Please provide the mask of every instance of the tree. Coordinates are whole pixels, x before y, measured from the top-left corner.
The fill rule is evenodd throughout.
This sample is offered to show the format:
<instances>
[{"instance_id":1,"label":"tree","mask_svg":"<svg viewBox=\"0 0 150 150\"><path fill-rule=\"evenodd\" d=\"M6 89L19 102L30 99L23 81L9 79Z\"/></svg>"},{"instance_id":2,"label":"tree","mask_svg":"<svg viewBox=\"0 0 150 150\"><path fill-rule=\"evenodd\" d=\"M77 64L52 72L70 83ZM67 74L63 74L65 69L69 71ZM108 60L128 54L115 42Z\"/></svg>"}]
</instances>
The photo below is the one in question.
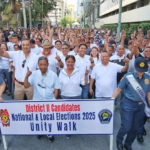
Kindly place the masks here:
<instances>
[{"instance_id":1,"label":"tree","mask_svg":"<svg viewBox=\"0 0 150 150\"><path fill-rule=\"evenodd\" d=\"M42 10L42 0L35 0L33 1L32 2L31 6L32 20L34 22L38 22L36 21L40 19L38 18L42 18L42 14L43 14L43 18L48 17L48 11L49 13L52 9L53 11L56 6L56 2L53 0L43 0L43 13ZM27 18L29 18L28 8L27 11Z\"/></svg>"},{"instance_id":2,"label":"tree","mask_svg":"<svg viewBox=\"0 0 150 150\"><path fill-rule=\"evenodd\" d=\"M63 26L61 27L66 27L67 25L71 26L75 21L71 16L72 15L67 15L59 21L59 25Z\"/></svg>"}]
</instances>

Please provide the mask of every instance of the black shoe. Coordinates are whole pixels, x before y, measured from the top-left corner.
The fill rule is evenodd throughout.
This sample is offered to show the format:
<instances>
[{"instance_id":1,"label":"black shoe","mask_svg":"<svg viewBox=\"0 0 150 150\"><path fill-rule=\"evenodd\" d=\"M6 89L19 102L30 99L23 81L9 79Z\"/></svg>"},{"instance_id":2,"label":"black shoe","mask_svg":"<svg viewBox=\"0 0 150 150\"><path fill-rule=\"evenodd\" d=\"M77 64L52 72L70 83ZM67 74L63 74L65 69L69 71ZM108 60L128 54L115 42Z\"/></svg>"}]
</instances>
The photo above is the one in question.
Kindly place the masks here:
<instances>
[{"instance_id":1,"label":"black shoe","mask_svg":"<svg viewBox=\"0 0 150 150\"><path fill-rule=\"evenodd\" d=\"M48 137L48 139L50 143L54 142L54 136L50 137Z\"/></svg>"},{"instance_id":2,"label":"black shoe","mask_svg":"<svg viewBox=\"0 0 150 150\"><path fill-rule=\"evenodd\" d=\"M127 150L132 150L132 148L129 148L124 145L124 148Z\"/></svg>"},{"instance_id":3,"label":"black shoe","mask_svg":"<svg viewBox=\"0 0 150 150\"><path fill-rule=\"evenodd\" d=\"M146 131L144 127L143 132L143 133L141 134L146 135Z\"/></svg>"},{"instance_id":4,"label":"black shoe","mask_svg":"<svg viewBox=\"0 0 150 150\"><path fill-rule=\"evenodd\" d=\"M123 144L118 142L117 143L117 149L119 150L123 150Z\"/></svg>"},{"instance_id":5,"label":"black shoe","mask_svg":"<svg viewBox=\"0 0 150 150\"><path fill-rule=\"evenodd\" d=\"M137 137L137 139L139 143L143 143L144 142L143 135L142 134L138 134Z\"/></svg>"},{"instance_id":6,"label":"black shoe","mask_svg":"<svg viewBox=\"0 0 150 150\"><path fill-rule=\"evenodd\" d=\"M38 139L42 139L43 137L43 135L38 135L38 137L37 135Z\"/></svg>"}]
</instances>

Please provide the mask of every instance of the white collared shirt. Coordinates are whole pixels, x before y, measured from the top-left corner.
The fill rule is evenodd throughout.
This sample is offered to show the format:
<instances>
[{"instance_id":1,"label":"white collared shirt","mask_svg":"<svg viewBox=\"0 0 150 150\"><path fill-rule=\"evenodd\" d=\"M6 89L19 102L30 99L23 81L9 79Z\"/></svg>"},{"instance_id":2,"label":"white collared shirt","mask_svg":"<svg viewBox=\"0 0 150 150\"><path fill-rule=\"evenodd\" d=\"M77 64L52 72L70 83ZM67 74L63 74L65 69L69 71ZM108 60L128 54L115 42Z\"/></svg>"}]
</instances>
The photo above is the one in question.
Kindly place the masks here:
<instances>
[{"instance_id":1,"label":"white collared shirt","mask_svg":"<svg viewBox=\"0 0 150 150\"><path fill-rule=\"evenodd\" d=\"M70 76L68 76L68 75L64 69L60 72L59 78L61 86L61 95L71 97L80 96L82 91L81 87L80 86L81 83L83 82L84 78L77 68L74 68L74 70Z\"/></svg>"},{"instance_id":2,"label":"white collared shirt","mask_svg":"<svg viewBox=\"0 0 150 150\"><path fill-rule=\"evenodd\" d=\"M14 49L14 47L15 43L9 42L7 43L8 51L13 51Z\"/></svg>"},{"instance_id":3,"label":"white collared shirt","mask_svg":"<svg viewBox=\"0 0 150 150\"><path fill-rule=\"evenodd\" d=\"M29 76L28 81L32 86L33 84L33 91L34 89L33 94L34 92L33 96L33 100L41 101L42 100L55 100L54 91L56 89L60 89L60 84L59 80L57 76L53 71L49 70L47 70L47 72L45 76L43 76L40 70L37 70L35 71Z\"/></svg>"},{"instance_id":4,"label":"white collared shirt","mask_svg":"<svg viewBox=\"0 0 150 150\"><path fill-rule=\"evenodd\" d=\"M41 49L42 48L40 48L36 45L35 44L35 48L31 48L31 50L30 48L31 52L35 53L37 55L41 53L42 52Z\"/></svg>"},{"instance_id":5,"label":"white collared shirt","mask_svg":"<svg viewBox=\"0 0 150 150\"><path fill-rule=\"evenodd\" d=\"M92 79L95 79L96 83L96 95L97 99L99 97L111 97L113 93L117 87L117 73L122 71L123 66L113 63L109 62L110 63L106 66L105 66L101 63L99 63L93 68L91 76Z\"/></svg>"},{"instance_id":6,"label":"white collared shirt","mask_svg":"<svg viewBox=\"0 0 150 150\"><path fill-rule=\"evenodd\" d=\"M29 69L31 72L35 70L36 70L38 61L38 59L37 55L31 52L30 53L27 59L26 60L25 64L24 65L24 69L22 66L24 59L25 61L25 56L23 52L24 51L11 51L7 53L9 54L9 56L13 61L15 68L15 77L18 81L23 82L24 82L25 77L27 72L27 67L29 67Z\"/></svg>"},{"instance_id":7,"label":"white collared shirt","mask_svg":"<svg viewBox=\"0 0 150 150\"><path fill-rule=\"evenodd\" d=\"M82 75L85 77L86 68L86 66L89 71L90 69L91 63L89 59L90 59L90 56L88 55L84 55L84 57L83 58L78 55L75 56L76 62L75 63L75 67L78 68ZM85 82L84 79L82 83L84 86ZM89 73L88 75L88 84L89 82Z\"/></svg>"}]
</instances>

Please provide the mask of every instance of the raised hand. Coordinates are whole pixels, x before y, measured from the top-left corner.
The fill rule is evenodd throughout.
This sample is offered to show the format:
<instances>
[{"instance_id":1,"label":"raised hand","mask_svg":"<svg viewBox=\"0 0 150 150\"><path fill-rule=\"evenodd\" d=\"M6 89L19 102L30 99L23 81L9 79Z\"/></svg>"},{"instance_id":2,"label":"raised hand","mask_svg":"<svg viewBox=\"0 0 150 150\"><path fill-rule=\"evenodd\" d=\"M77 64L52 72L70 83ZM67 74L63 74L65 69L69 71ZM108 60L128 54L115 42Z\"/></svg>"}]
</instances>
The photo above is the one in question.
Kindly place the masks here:
<instances>
[{"instance_id":1,"label":"raised hand","mask_svg":"<svg viewBox=\"0 0 150 150\"><path fill-rule=\"evenodd\" d=\"M138 34L141 34L142 33L142 29L138 27Z\"/></svg>"},{"instance_id":2,"label":"raised hand","mask_svg":"<svg viewBox=\"0 0 150 150\"><path fill-rule=\"evenodd\" d=\"M58 55L56 51L56 55L55 59L58 61L60 61L61 60L59 55Z\"/></svg>"},{"instance_id":3,"label":"raised hand","mask_svg":"<svg viewBox=\"0 0 150 150\"><path fill-rule=\"evenodd\" d=\"M86 68L85 75L87 76L89 73L90 71L87 69L87 65Z\"/></svg>"},{"instance_id":4,"label":"raised hand","mask_svg":"<svg viewBox=\"0 0 150 150\"><path fill-rule=\"evenodd\" d=\"M93 57L91 53L90 56L89 60L92 62L93 62Z\"/></svg>"},{"instance_id":5,"label":"raised hand","mask_svg":"<svg viewBox=\"0 0 150 150\"><path fill-rule=\"evenodd\" d=\"M127 65L129 62L129 60L126 56L125 54L124 61Z\"/></svg>"},{"instance_id":6,"label":"raised hand","mask_svg":"<svg viewBox=\"0 0 150 150\"><path fill-rule=\"evenodd\" d=\"M92 97L93 94L93 89L89 89L89 92Z\"/></svg>"},{"instance_id":7,"label":"raised hand","mask_svg":"<svg viewBox=\"0 0 150 150\"><path fill-rule=\"evenodd\" d=\"M31 70L30 72L28 66L27 69L26 77L28 77L32 74Z\"/></svg>"}]
</instances>

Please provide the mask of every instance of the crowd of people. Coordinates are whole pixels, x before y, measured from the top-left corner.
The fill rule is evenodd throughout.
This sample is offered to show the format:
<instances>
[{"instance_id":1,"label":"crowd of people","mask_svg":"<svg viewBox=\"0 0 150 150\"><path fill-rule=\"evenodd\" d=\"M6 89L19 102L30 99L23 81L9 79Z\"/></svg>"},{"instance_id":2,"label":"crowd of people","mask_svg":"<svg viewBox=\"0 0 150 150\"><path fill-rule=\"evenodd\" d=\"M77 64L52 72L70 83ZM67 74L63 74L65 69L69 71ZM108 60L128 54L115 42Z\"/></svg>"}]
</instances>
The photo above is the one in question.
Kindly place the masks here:
<instances>
[{"instance_id":1,"label":"crowd of people","mask_svg":"<svg viewBox=\"0 0 150 150\"><path fill-rule=\"evenodd\" d=\"M0 101L3 101L2 94L4 92L16 100L41 100L74 99L103 99L114 98L116 102L121 102L121 126L117 136L117 146L118 150L123 150L123 138L127 133L127 137L124 146L128 150L132 150L131 146L136 137L140 143L144 142L143 135L146 135L146 131L144 127L146 121L150 121L150 116L144 112L144 104L140 96L134 90L127 78L127 74L132 74L137 80L146 93L147 96L145 97L148 108L150 104L150 98L149 94L150 90L150 77L149 73L150 63L150 30L147 31L147 35L144 34L141 28L139 28L131 34L129 38L126 37L126 31L122 30L120 33L120 40L118 37L116 31L111 31L107 28L101 29L96 28L91 29L52 27L47 22L47 27L39 29L37 28L27 29L7 30L3 29L0 34ZM47 135L50 142L54 141L54 135ZM125 39L128 39L128 47L125 48ZM42 139L41 134L37 138ZM67 138L71 137L68 134Z\"/></svg>"}]
</instances>

